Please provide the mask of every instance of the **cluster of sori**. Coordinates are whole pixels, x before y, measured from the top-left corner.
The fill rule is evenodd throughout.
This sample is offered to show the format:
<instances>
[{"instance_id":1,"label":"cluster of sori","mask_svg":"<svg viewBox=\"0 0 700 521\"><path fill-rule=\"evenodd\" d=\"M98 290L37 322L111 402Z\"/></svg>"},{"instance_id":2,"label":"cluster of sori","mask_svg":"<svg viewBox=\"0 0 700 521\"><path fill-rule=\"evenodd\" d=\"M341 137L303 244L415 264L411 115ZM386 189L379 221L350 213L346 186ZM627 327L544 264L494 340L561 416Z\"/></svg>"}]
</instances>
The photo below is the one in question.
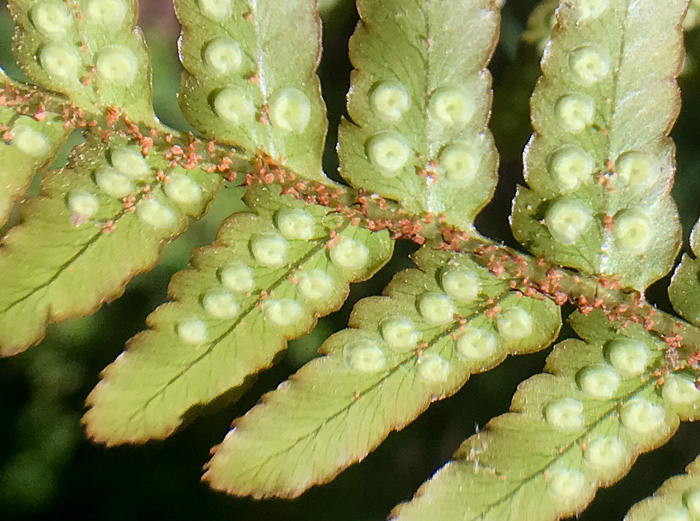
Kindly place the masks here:
<instances>
[{"instance_id":1,"label":"cluster of sori","mask_svg":"<svg viewBox=\"0 0 700 521\"><path fill-rule=\"evenodd\" d=\"M0 143L0 163L10 165L13 171L12 176L4 182L3 193L0 197L0 226L4 223L10 212L13 201L21 197L25 192L38 168L51 162L60 148L68 132L64 131L62 119L52 114L41 122L28 115L19 115L14 108L4 108L0 107L0 135L2 139Z\"/></svg>"},{"instance_id":2,"label":"cluster of sori","mask_svg":"<svg viewBox=\"0 0 700 521\"><path fill-rule=\"evenodd\" d=\"M619 336L601 346L589 344L588 348L577 341L563 348L582 351L583 366L567 371L556 387L555 394L565 394L560 397L545 397L541 404L540 414L546 424L558 434L566 448L546 472L547 487L555 502L563 511L578 506L588 499L597 485L615 481L629 466L640 450L648 450L664 440L671 434L678 414L689 408L697 407L700 394L691 376L680 373L670 376L660 389L648 375L650 369L661 356L663 350L649 337L648 342L629 337Z\"/></svg>"},{"instance_id":3,"label":"cluster of sori","mask_svg":"<svg viewBox=\"0 0 700 521\"><path fill-rule=\"evenodd\" d=\"M209 338L207 321L239 321L244 311L260 311L265 321L283 330L293 330L315 312L322 311L343 292L337 289L367 268L370 261L370 250L361 240L349 236L337 237L326 249L327 232L312 214L300 207L278 210L271 224L262 230L250 232L244 249L239 256L235 250L223 257L211 274L213 283L199 301L202 309L206 314L205 318L192 317L183 319L177 327L178 334L185 343L196 345L204 344Z\"/></svg>"},{"instance_id":4,"label":"cluster of sori","mask_svg":"<svg viewBox=\"0 0 700 521\"><path fill-rule=\"evenodd\" d=\"M0 226L4 223L10 212L14 201L23 196L37 169L47 166L51 163L70 132L70 128L64 128L64 119L58 114L47 111L44 105L40 104L36 107L34 112L13 105L8 98L8 88L12 95L16 93L11 81L0 71L0 163L7 166L3 186L3 191L0 195Z\"/></svg>"},{"instance_id":5,"label":"cluster of sori","mask_svg":"<svg viewBox=\"0 0 700 521\"><path fill-rule=\"evenodd\" d=\"M526 179L538 198L546 202L543 213L537 215L546 230L538 240L543 248L565 251L578 248L585 242L600 245L603 269L607 258L633 259L644 253L653 242L659 227L651 217L653 211L665 222L668 213L670 181L674 168L672 145L662 137L669 123L668 118L654 122L644 136L635 136L636 129L626 129L620 115L611 118L611 110L625 113L642 101L624 97L624 74L631 74L621 60L619 42L609 37L603 26L616 23L611 17L609 21L604 18L610 6L608 0L584 0L559 10L560 29L549 44L543 63L544 78L533 95L533 124L537 131L526 150ZM676 89L669 82L665 95ZM627 60L633 61L636 56L626 56ZM673 228L676 223L666 223Z\"/></svg>"},{"instance_id":6,"label":"cluster of sori","mask_svg":"<svg viewBox=\"0 0 700 521\"><path fill-rule=\"evenodd\" d=\"M354 67L347 103L349 119L340 124L338 151L341 175L352 185L400 202L407 211L416 214L430 213L453 225L468 229L475 216L492 196L497 180L497 155L488 124L492 99L491 76L487 68L499 24L499 8L491 3L462 3L450 17L436 5L415 4L408 7L390 4L380 6L380 16L371 2L362 0L357 4L362 21L350 42L350 58ZM475 40L459 53L454 53L466 33L475 34ZM378 59L368 57L367 49L382 49L386 58ZM450 22L463 14L466 25L458 27ZM388 56L402 56L397 62ZM449 66L444 59L450 55Z\"/></svg>"},{"instance_id":7,"label":"cluster of sori","mask_svg":"<svg viewBox=\"0 0 700 521\"><path fill-rule=\"evenodd\" d=\"M135 206L135 213L142 222L154 228L171 228L176 221L177 215L168 205L165 198L156 199L150 186L156 182L156 174L138 146L112 147L106 155L107 163L94 171L94 182L97 188L112 198L128 201L129 198L139 199ZM167 175L162 176L163 191L168 200L184 209L200 204L203 198L203 189L181 168L177 167ZM72 214L88 219L96 215L100 207L99 197L93 193L84 189L79 189L70 192L67 199L67 205Z\"/></svg>"},{"instance_id":8,"label":"cluster of sori","mask_svg":"<svg viewBox=\"0 0 700 521\"><path fill-rule=\"evenodd\" d=\"M24 42L34 47L37 62L52 84L61 86L69 92L96 82L98 88L130 87L139 76L147 76L145 67L137 53L143 52L136 36L124 39L122 28L133 25L134 15L132 2L125 0L86 0L71 4L76 13L69 12L68 4L59 0L39 0L22 16L17 17L20 23L31 23L36 32L25 26L29 34L24 36Z\"/></svg>"},{"instance_id":9,"label":"cluster of sori","mask_svg":"<svg viewBox=\"0 0 700 521\"><path fill-rule=\"evenodd\" d=\"M417 359L416 368L418 377L426 382L441 383L448 381L452 369L450 359L459 360L455 374L459 378L467 378L470 369L474 369L505 355L509 342L520 341L531 335L534 326L531 314L521 305L505 306L482 323L469 320L477 311L485 306L490 297L482 292L482 281L493 285L492 275L477 270L475 266L451 265L440 271L435 284L425 284L426 291L417 293L408 307L409 312L398 314L391 307L403 307L403 302L394 306L387 306L384 316L376 322L377 334L349 340L344 346L343 354L346 365L352 370L363 373L375 373L388 370L391 361L396 357L400 364L407 357ZM502 287L498 291L507 296L509 291Z\"/></svg>"},{"instance_id":10,"label":"cluster of sori","mask_svg":"<svg viewBox=\"0 0 700 521\"><path fill-rule=\"evenodd\" d=\"M50 154L55 147L50 138L43 132L42 125L29 116L18 116L13 118L12 126L8 128L7 135L9 144L22 154L38 160L43 158Z\"/></svg>"},{"instance_id":11,"label":"cluster of sori","mask_svg":"<svg viewBox=\"0 0 700 521\"><path fill-rule=\"evenodd\" d=\"M257 51L247 47L256 38L245 38L252 33L252 13L234 12L233 0L198 0L197 8L202 16L211 23L212 37L203 39L200 35L186 31L183 36L183 47L197 46L201 47L197 60L186 57L184 65L202 81L212 110L228 125L252 127L257 124L267 124L268 120L275 128L284 132L301 133L305 131L311 119L311 101L300 85L279 87L268 85L258 71ZM229 35L240 34L242 38L239 42ZM192 12L182 14L187 17L194 16Z\"/></svg>"},{"instance_id":12,"label":"cluster of sori","mask_svg":"<svg viewBox=\"0 0 700 521\"><path fill-rule=\"evenodd\" d=\"M375 122L378 130L367 140L366 151L369 160L384 177L395 177L406 166L413 167L416 159L413 146L400 131L401 120L412 105L411 97L406 87L396 79L380 81L370 89L369 96L369 106L376 117ZM455 86L447 86L435 90L431 95L428 105L428 110L434 124L449 127L462 127L471 121L476 109L474 101L465 89ZM467 142L457 142L444 145L437 159L446 180L455 186L466 186L475 178L479 164L480 153L474 144ZM383 123L394 128L380 128Z\"/></svg>"}]
</instances>

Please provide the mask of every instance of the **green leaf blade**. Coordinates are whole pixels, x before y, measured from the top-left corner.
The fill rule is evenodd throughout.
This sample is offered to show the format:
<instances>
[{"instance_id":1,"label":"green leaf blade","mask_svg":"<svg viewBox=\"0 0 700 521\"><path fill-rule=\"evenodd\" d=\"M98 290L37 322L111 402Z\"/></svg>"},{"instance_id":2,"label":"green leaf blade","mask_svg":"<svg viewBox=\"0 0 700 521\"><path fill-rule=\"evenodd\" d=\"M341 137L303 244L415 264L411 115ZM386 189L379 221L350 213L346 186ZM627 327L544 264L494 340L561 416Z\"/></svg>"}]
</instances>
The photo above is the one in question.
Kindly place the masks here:
<instances>
[{"instance_id":1,"label":"green leaf blade","mask_svg":"<svg viewBox=\"0 0 700 521\"><path fill-rule=\"evenodd\" d=\"M339 308L347 296L349 283L368 278L389 259L392 245L386 232L372 233L335 217L328 208L309 205L267 188L253 190L246 200L258 213L235 214L224 223L214 244L195 253L190 270L176 274L168 292L173 301L162 306L146 319L151 330L136 336L127 346L127 350L105 371L103 379L88 397L89 410L84 419L90 436L95 440L111 444L144 441L167 436L177 428L191 407L210 402L225 392L244 384L249 377L273 364L277 355L285 348L287 340L301 336L314 327L317 318ZM302 238L294 233L312 222L313 229ZM296 226L285 225L290 211L296 212ZM285 259L276 258L284 244ZM344 251L354 253L348 256L340 255Z\"/></svg>"},{"instance_id":2,"label":"green leaf blade","mask_svg":"<svg viewBox=\"0 0 700 521\"><path fill-rule=\"evenodd\" d=\"M690 245L693 256L689 254L684 254L680 263L677 267L675 271L668 289L668 293L672 304L674 308L679 314L692 323L696 325L700 325L700 261L697 256L700 249L700 222L693 227L690 239Z\"/></svg>"},{"instance_id":3,"label":"green leaf blade","mask_svg":"<svg viewBox=\"0 0 700 521\"><path fill-rule=\"evenodd\" d=\"M84 0L67 4L58 0L10 0L9 6L16 25L13 49L18 62L26 74L43 87L64 94L80 108L93 115L101 115L106 108L117 107L134 120L151 123L156 122L151 103L152 97L150 55L140 30L136 28L137 4L136 0Z\"/></svg>"},{"instance_id":4,"label":"green leaf blade","mask_svg":"<svg viewBox=\"0 0 700 521\"><path fill-rule=\"evenodd\" d=\"M464 442L451 461L421 488L412 502L397 507L392 518L401 521L435 518L443 520L481 521L494 520L545 521L561 519L577 514L589 503L598 487L611 485L625 475L638 455L665 443L677 428L680 419L695 419L700 409L700 391L695 390L691 376L682 371L672 376L674 385L659 387L652 373L664 363L665 344L634 323L624 330L618 325L611 326L601 312L593 311L589 316L574 314L572 326L587 342L567 340L557 345L547 361L547 374L538 375L521 384L513 399L512 412L494 419L481 431ZM676 392L682 386L688 394Z\"/></svg>"},{"instance_id":5,"label":"green leaf blade","mask_svg":"<svg viewBox=\"0 0 700 521\"><path fill-rule=\"evenodd\" d=\"M634 505L622 521L650 521L658 519L664 520L683 519L694 519L700 516L700 456L687 467L685 475L676 476L669 479L650 497Z\"/></svg>"},{"instance_id":6,"label":"green leaf blade","mask_svg":"<svg viewBox=\"0 0 700 521\"><path fill-rule=\"evenodd\" d=\"M550 39L553 27L556 23L555 11L559 4L559 0L542 0L533 10L528 18L527 28L523 36L523 41L537 46L538 50L542 52L546 44Z\"/></svg>"},{"instance_id":7,"label":"green leaf blade","mask_svg":"<svg viewBox=\"0 0 700 521\"><path fill-rule=\"evenodd\" d=\"M670 299L677 312L686 319L697 326L700 325L700 261L685 254L682 258L681 262L674 273L671 283L668 289Z\"/></svg>"},{"instance_id":8,"label":"green leaf blade","mask_svg":"<svg viewBox=\"0 0 700 521\"><path fill-rule=\"evenodd\" d=\"M144 160L140 147L117 135L105 145L99 136L91 135L86 143L75 149L66 168L53 172L44 179L40 196L24 203L22 224L11 229L3 239L0 257L0 355L9 356L25 349L42 338L47 323L92 313L104 302L120 297L128 280L136 274L148 270L155 264L164 243L183 232L190 216L199 217L205 213L209 203L221 185L221 178L199 169L191 170L172 166L170 161L154 150ZM167 177L158 177L155 171L162 171Z\"/></svg>"},{"instance_id":9,"label":"green leaf blade","mask_svg":"<svg viewBox=\"0 0 700 521\"><path fill-rule=\"evenodd\" d=\"M181 45L181 60L186 70L180 92L182 112L197 129L222 141L241 146L251 154L264 153L308 179L328 181L322 170L321 162L327 129L326 112L316 71L320 56L320 20L314 2L303 0L276 2L269 0L236 0L220 3L225 9L218 15L207 8L210 3L191 0L178 0L175 5L183 27Z\"/></svg>"},{"instance_id":10,"label":"green leaf blade","mask_svg":"<svg viewBox=\"0 0 700 521\"><path fill-rule=\"evenodd\" d=\"M445 0L418 3L362 1L358 4L361 20L350 42L350 56L355 68L348 100L348 111L352 122L343 122L340 129L339 150L341 173L351 184L401 202L412 213L445 214L448 223L469 229L476 214L492 197L496 182L497 154L487 125L491 106L491 75L486 69L497 40L500 19L499 6L488 0L453 1Z\"/></svg>"},{"instance_id":11,"label":"green leaf blade","mask_svg":"<svg viewBox=\"0 0 700 521\"><path fill-rule=\"evenodd\" d=\"M680 226L677 210L670 194L675 168L674 146L668 135L678 115L680 96L676 81L683 58L682 34L679 26L688 3L682 0L643 3L618 0L595 9L565 4L558 9L558 23L542 62L543 75L531 99L531 117L535 132L525 153L525 178L532 192L520 191L515 203L512 226L517 239L537 254L543 254L550 260L593 273L618 277L625 286L641 290L668 273L680 245ZM654 9L653 21L648 18L649 9Z\"/></svg>"},{"instance_id":12,"label":"green leaf blade","mask_svg":"<svg viewBox=\"0 0 700 521\"><path fill-rule=\"evenodd\" d=\"M47 111L39 100L40 96L32 96L30 100L20 105L9 104L7 98L19 90L18 85L13 82L0 70L0 99L5 100L0 102L0 129L3 142L0 146L0 164L4 165L0 171L0 227L6 222L14 202L25 194L36 172L48 167L53 161L66 141L71 131L70 126L66 127L60 114ZM33 116L23 114L24 109Z\"/></svg>"},{"instance_id":13,"label":"green leaf blade","mask_svg":"<svg viewBox=\"0 0 700 521\"><path fill-rule=\"evenodd\" d=\"M332 336L322 347L325 357L313 361L273 392L264 397L262 403L236 422L208 465L204 478L215 488L239 495L295 497L311 486L328 481L349 465L362 459L394 430L399 430L412 421L434 401L451 395L461 387L472 373L484 371L498 364L509 354L535 351L549 345L557 335L560 324L558 307L548 300L520 298L484 269L459 256L423 250L416 261L426 271L410 270L397 274L386 290L387 297L373 297L361 301L353 311L349 328ZM454 303L457 317L436 325L430 299L445 295L445 274L449 270L479 274L481 294L475 301ZM530 318L529 333L514 339L506 337L500 317L524 314ZM488 302L494 302L502 311L487 316L482 313ZM477 338L474 344L462 341L457 348L463 323L467 338ZM285 429L272 428L283 424Z\"/></svg>"}]
</instances>

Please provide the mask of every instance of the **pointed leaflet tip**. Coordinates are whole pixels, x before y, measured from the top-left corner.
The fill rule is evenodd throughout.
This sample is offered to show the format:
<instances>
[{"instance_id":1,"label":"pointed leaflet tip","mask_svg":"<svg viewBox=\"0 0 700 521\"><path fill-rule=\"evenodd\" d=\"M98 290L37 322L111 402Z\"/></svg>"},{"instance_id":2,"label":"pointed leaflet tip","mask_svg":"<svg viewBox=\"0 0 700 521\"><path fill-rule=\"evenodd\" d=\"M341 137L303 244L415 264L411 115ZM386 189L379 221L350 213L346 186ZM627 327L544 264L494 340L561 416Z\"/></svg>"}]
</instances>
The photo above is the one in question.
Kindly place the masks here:
<instances>
[{"instance_id":1,"label":"pointed leaflet tip","mask_svg":"<svg viewBox=\"0 0 700 521\"><path fill-rule=\"evenodd\" d=\"M320 349L326 356L313 360L275 391L264 396L262 402L237 421L222 443L215 450L204 477L214 488L234 494L257 497L296 497L309 487L328 481L349 465L362 459L392 431L401 429L437 398L449 396L458 390L472 373L486 370L501 361L508 353L534 351L545 347L555 338L560 325L559 310L551 301L516 297L505 284L461 255L453 255L424 248L415 260L426 271L410 270L397 274L386 290L387 297L368 298L359 302L351 314L351 328L332 335ZM527 335L504 336L497 331L496 319L489 319L482 312L491 300L522 319L521 311L533 320ZM445 269L452 275L446 277L450 290L461 289L454 274L473 273L479 282L469 279L469 288L478 287L478 295L467 302L449 299L440 289L437 275ZM460 319L465 319L468 345L461 338ZM318 393L319 389L331 389L333 393Z\"/></svg>"},{"instance_id":2,"label":"pointed leaflet tip","mask_svg":"<svg viewBox=\"0 0 700 521\"><path fill-rule=\"evenodd\" d=\"M85 421L93 439L109 444L141 442L167 436L179 426L189 411L245 384L251 376L270 366L285 347L287 340L301 336L312 328L317 318L339 308L347 296L349 283L368 278L389 259L393 243L386 232L373 233L344 221L339 228L326 228L329 208L306 204L291 197L279 195L279 188L255 187L245 199L257 213L236 213L223 223L215 243L194 253L191 269L175 275L169 289L170 301L157 309L146 319L150 329L134 337L125 350L105 371L103 379L89 396ZM361 266L356 264L349 270L335 264L326 246L332 234L339 240L365 252ZM313 238L289 236L288 219L306 221L312 218ZM370 358L357 356L357 365L372 363Z\"/></svg>"}]
</instances>

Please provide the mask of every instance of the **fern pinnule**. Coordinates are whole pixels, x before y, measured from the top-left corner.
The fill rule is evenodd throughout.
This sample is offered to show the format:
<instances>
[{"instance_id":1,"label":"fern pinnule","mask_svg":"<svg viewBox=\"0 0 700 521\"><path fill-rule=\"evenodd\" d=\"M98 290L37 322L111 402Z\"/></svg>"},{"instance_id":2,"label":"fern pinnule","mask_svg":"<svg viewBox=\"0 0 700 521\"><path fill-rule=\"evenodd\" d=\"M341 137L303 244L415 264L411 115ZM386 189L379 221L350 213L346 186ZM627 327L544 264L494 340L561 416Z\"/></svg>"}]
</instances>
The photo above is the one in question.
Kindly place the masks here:
<instances>
[{"instance_id":1,"label":"fern pinnule","mask_svg":"<svg viewBox=\"0 0 700 521\"><path fill-rule=\"evenodd\" d=\"M692 230L690 238L690 246L693 257L688 253L684 254L681 261L675 271L668 289L669 296L675 310L686 319L697 326L700 326L700 261L697 257L700 251L700 220Z\"/></svg>"},{"instance_id":2,"label":"fern pinnule","mask_svg":"<svg viewBox=\"0 0 700 521\"><path fill-rule=\"evenodd\" d=\"M71 121L66 122L61 114L46 108L48 93L43 94L37 90L29 89L9 79L0 68L0 128L2 140L7 146L0 147L0 164L4 165L0 172L0 226L6 223L14 202L24 195L37 171L42 171L52 163L65 143L73 126Z\"/></svg>"},{"instance_id":3,"label":"fern pinnule","mask_svg":"<svg viewBox=\"0 0 700 521\"><path fill-rule=\"evenodd\" d=\"M13 50L19 64L25 73L39 85L47 89L62 93L74 103L88 113L101 114L105 108L116 106L135 120L155 124L156 120L151 104L152 94L150 56L140 31L136 26L137 0L94 0L66 3L56 0L9 0L8 4L16 25Z\"/></svg>"},{"instance_id":4,"label":"fern pinnule","mask_svg":"<svg viewBox=\"0 0 700 521\"><path fill-rule=\"evenodd\" d=\"M618 323L610 324L602 312L594 311L587 315L572 315L572 327L587 341L567 340L557 345L547 360L546 373L531 378L520 385L513 399L511 413L492 419L484 429L464 442L451 461L420 489L413 501L397 508L392 519L403 521L433 518L493 521L509 518L513 512L530 521L559 519L575 515L587 505L598 487L611 485L625 475L638 455L664 443L678 427L680 419L697 419L700 414L700 391L688 392L694 387L691 373L682 372L675 376L674 390L667 391L668 382L654 378L654 371L665 364L664 353L666 345L634 323L623 330Z\"/></svg>"},{"instance_id":5,"label":"fern pinnule","mask_svg":"<svg viewBox=\"0 0 700 521\"><path fill-rule=\"evenodd\" d=\"M202 169L187 170L181 166L173 167L168 160L153 150L144 158L138 141L114 135L106 144L98 133L92 133L85 144L75 149L66 167L48 174L43 180L40 196L29 200L23 206L23 222L9 231L0 250L0 286L4 289L0 298L0 354L7 356L23 350L43 337L46 323L92 313L105 302L121 295L125 284L136 274L155 265L164 242L185 231L189 216L202 216L222 182L221 177L208 174ZM121 255L125 248L129 249L130 255Z\"/></svg>"},{"instance_id":6,"label":"fern pinnule","mask_svg":"<svg viewBox=\"0 0 700 521\"><path fill-rule=\"evenodd\" d=\"M241 495L294 497L313 485L326 482L347 466L362 459L392 431L402 429L433 402L454 394L473 373L484 371L501 362L508 354L533 352L545 348L556 338L560 325L558 309L551 300L523 297L510 290L507 284L463 256L437 251L425 246L414 258L421 270L407 270L396 275L385 291L385 296L361 300L354 309L350 321L351 328L333 335L320 349L326 355L312 362L264 398L262 402L237 421L208 464L205 478L213 487ZM272 425L284 424L286 428L272 431ZM319 387L327 391L319 395Z\"/></svg>"},{"instance_id":7,"label":"fern pinnule","mask_svg":"<svg viewBox=\"0 0 700 521\"><path fill-rule=\"evenodd\" d=\"M650 521L654 520L663 521L681 521L697 519L700 515L700 458L696 458L687 468L685 475L675 476L669 479L655 492L653 496L642 501L633 506L625 517L623 521Z\"/></svg>"},{"instance_id":8,"label":"fern pinnule","mask_svg":"<svg viewBox=\"0 0 700 521\"><path fill-rule=\"evenodd\" d=\"M286 346L286 340L298 337L312 329L317 318L337 309L347 297L348 283L368 278L389 259L392 244L386 232L376 234L357 227L323 206L310 206L287 195L279 195L279 187L256 187L247 194L246 201L256 212L235 214L224 222L214 243L193 253L191 269L174 275L168 294L173 300L154 311L146 320L150 329L133 338L122 355L106 369L103 378L86 400L90 408L84 418L89 435L94 439L110 444L142 442L167 436L180 425L187 411L196 405L208 403L230 389L240 386L251 376L270 366Z\"/></svg>"},{"instance_id":9,"label":"fern pinnule","mask_svg":"<svg viewBox=\"0 0 700 521\"><path fill-rule=\"evenodd\" d=\"M355 68L348 100L348 113L353 122L343 121L339 133L339 155L341 175L351 184L400 202L410 213L443 215L446 222L466 230L471 229L474 217L492 197L495 188L498 159L491 134L487 127L491 104L491 76L486 67L494 50L500 19L500 3L492 0L444 0L409 4L395 0L382 2L360 1L358 5L361 21L350 41L350 57ZM474 35L467 44L463 34Z\"/></svg>"},{"instance_id":10,"label":"fern pinnule","mask_svg":"<svg viewBox=\"0 0 700 521\"><path fill-rule=\"evenodd\" d=\"M288 0L281 2L270 0L241 1L175 0L175 6L183 27L180 43L180 55L185 70L180 91L180 102L184 115L192 125L207 136L242 147L252 153L259 150L292 169L300 176L328 183L329 179L323 174L321 162L327 126L326 109L320 94L320 85L316 72L320 57L320 19L312 1Z\"/></svg>"},{"instance_id":11,"label":"fern pinnule","mask_svg":"<svg viewBox=\"0 0 700 521\"><path fill-rule=\"evenodd\" d=\"M516 238L534 252L557 262L592 273L617 276L625 286L642 289L669 272L680 245L680 227L676 207L669 193L675 168L674 147L668 134L679 112L680 94L675 81L683 60L681 23L687 7L687 0L656 2L620 1L562 4L557 11L558 23L542 60L543 75L532 96L531 113L535 133L525 151L525 178L531 188L521 188L515 200L512 227ZM654 46L638 43L651 32L654 36ZM649 9L657 10L650 27L647 15Z\"/></svg>"}]
</instances>

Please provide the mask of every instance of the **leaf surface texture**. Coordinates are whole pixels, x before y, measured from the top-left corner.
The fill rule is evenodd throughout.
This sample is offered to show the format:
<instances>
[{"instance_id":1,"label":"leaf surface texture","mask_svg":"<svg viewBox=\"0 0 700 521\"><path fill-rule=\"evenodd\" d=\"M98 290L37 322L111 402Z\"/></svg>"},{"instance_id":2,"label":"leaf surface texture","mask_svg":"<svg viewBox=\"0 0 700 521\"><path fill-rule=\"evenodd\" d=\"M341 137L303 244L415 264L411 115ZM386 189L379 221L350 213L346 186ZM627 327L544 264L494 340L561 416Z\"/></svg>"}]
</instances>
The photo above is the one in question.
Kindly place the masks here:
<instances>
[{"instance_id":1,"label":"leaf surface texture","mask_svg":"<svg viewBox=\"0 0 700 521\"><path fill-rule=\"evenodd\" d=\"M626 286L642 289L669 272L680 244L680 227L676 207L669 193L675 169L674 146L668 135L679 111L679 91L675 81L683 60L682 32L679 26L688 3L683 0L644 1L613 0L602 2L563 3L557 11L558 23L542 61L543 74L531 99L531 117L535 133L525 151L525 178L530 188L521 188L515 200L512 227L516 238L532 251L553 261L596 274L615 275Z\"/></svg>"},{"instance_id":2,"label":"leaf surface texture","mask_svg":"<svg viewBox=\"0 0 700 521\"><path fill-rule=\"evenodd\" d=\"M409 212L443 214L449 223L469 230L476 214L492 197L496 182L497 155L491 134L487 127L491 104L491 75L485 68L495 47L500 23L500 10L492 0L437 0L426 2L407 2L392 0L379 2L363 0L358 3L361 20L350 42L350 57L355 68L348 100L348 112L352 121L340 124L339 156L342 176L352 184L401 202Z\"/></svg>"},{"instance_id":3,"label":"leaf surface texture","mask_svg":"<svg viewBox=\"0 0 700 521\"><path fill-rule=\"evenodd\" d=\"M250 153L262 152L309 179L329 181L322 172L321 162L327 125L325 105L321 98L319 80L315 73L320 54L320 21L313 2L302 0L286 0L282 2L271 0L175 0L176 8L183 27L180 45L182 63L186 71L182 81L180 100L183 112L193 126L207 135L244 148Z\"/></svg>"},{"instance_id":4,"label":"leaf surface texture","mask_svg":"<svg viewBox=\"0 0 700 521\"><path fill-rule=\"evenodd\" d=\"M277 188L256 188L247 197L247 202L257 213L236 213L223 223L215 243L194 253L190 269L175 275L169 289L172 301L158 308L146 319L150 329L133 338L122 355L105 370L102 380L88 397L89 410L84 419L91 438L111 444L136 442L165 437L180 425L187 411L245 383L247 378L270 366L286 345L286 340L300 336L312 329L317 318L339 308L347 296L349 282L367 279L389 259L392 245L386 232L374 233L354 226L325 207L306 205L290 196L280 196Z\"/></svg>"},{"instance_id":5,"label":"leaf surface texture","mask_svg":"<svg viewBox=\"0 0 700 521\"><path fill-rule=\"evenodd\" d=\"M47 321L54 322L93 313L104 302L120 297L126 283L136 274L151 268L157 262L162 244L183 232L190 216L201 217L221 183L221 178L200 169L188 170L175 165L154 149L144 158L140 147L131 139L115 135L105 143L99 135L91 134L86 143L74 149L66 167L52 172L43 179L40 195L25 202L22 207L22 224L11 229L1 242L0 253L0 354L7 357L42 339Z\"/></svg>"},{"instance_id":6,"label":"leaf surface texture","mask_svg":"<svg viewBox=\"0 0 700 521\"><path fill-rule=\"evenodd\" d=\"M634 323L625 330L616 325L610 326L602 312L595 311L586 316L574 314L572 326L585 341L567 340L557 345L547 361L546 373L534 376L520 385L511 405L511 412L490 421L486 428L464 442L451 461L423 485L412 502L398 506L392 519L399 521L433 519L471 521L546 521L566 518L580 512L592 498L597 488L614 483L627 473L637 455L665 443L675 431L680 420L697 419L700 412L700 391L695 388L692 373L682 371L672 375L660 388L652 374L655 368L663 364L665 344Z\"/></svg>"},{"instance_id":7,"label":"leaf surface texture","mask_svg":"<svg viewBox=\"0 0 700 521\"><path fill-rule=\"evenodd\" d=\"M401 429L413 420L434 401L451 395L463 385L472 373L485 371L501 362L508 354L533 352L549 345L557 335L560 325L559 309L551 301L517 296L507 285L465 257L423 249L415 259L422 270L409 270L397 274L386 290L386 296L365 299L356 305L350 321L351 328L333 335L321 348L325 356L309 363L275 391L266 395L261 403L236 422L208 465L205 478L215 488L241 495L294 497L315 484L326 482L347 466L362 459L392 431ZM488 306L500 307L487 316L483 313Z\"/></svg>"},{"instance_id":8,"label":"leaf surface texture","mask_svg":"<svg viewBox=\"0 0 700 521\"><path fill-rule=\"evenodd\" d=\"M14 202L23 196L28 188L36 172L49 166L58 154L70 133L70 127L64 127L64 121L60 115L46 110L41 100L41 95L33 96L29 93L23 94L27 101L14 103L8 101L9 92L20 92L19 85L11 81L0 69L0 97L5 101L0 103L0 131L2 139L0 146L0 162L3 166L0 170L0 227L6 222ZM27 109L27 114L22 113Z\"/></svg>"},{"instance_id":9,"label":"leaf surface texture","mask_svg":"<svg viewBox=\"0 0 700 521\"><path fill-rule=\"evenodd\" d=\"M633 506L625 517L623 521L647 521L658 520L667 521L682 520L693 520L700 517L700 458L698 458L687 467L685 475L676 476L669 479L655 492L653 496L642 501Z\"/></svg>"},{"instance_id":10,"label":"leaf surface texture","mask_svg":"<svg viewBox=\"0 0 700 521\"><path fill-rule=\"evenodd\" d=\"M680 263L675 271L668 290L670 299L675 310L682 316L697 326L700 326L700 261L697 256L700 251L700 223L696 223L691 234L690 243L692 254L684 254Z\"/></svg>"},{"instance_id":11,"label":"leaf surface texture","mask_svg":"<svg viewBox=\"0 0 700 521\"><path fill-rule=\"evenodd\" d=\"M135 27L137 7L136 0L81 0L73 2L63 2L59 0L10 0L9 7L16 25L13 49L17 60L24 72L40 86L63 94L85 111L92 114L101 114L107 107L117 107L134 120L155 123L151 102L152 96L150 55L140 30Z\"/></svg>"}]
</instances>

